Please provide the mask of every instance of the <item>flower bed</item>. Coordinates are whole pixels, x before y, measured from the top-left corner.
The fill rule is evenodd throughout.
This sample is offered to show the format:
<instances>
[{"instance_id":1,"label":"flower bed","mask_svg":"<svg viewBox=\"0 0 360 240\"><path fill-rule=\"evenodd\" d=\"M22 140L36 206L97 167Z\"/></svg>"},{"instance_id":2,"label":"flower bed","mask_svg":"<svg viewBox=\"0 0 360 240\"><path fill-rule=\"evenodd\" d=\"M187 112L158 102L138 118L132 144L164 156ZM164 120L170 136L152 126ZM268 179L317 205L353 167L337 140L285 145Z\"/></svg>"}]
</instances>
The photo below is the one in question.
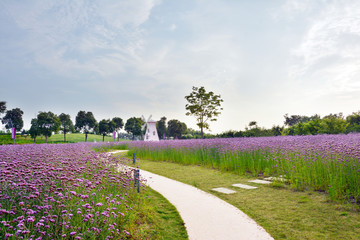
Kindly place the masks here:
<instances>
[{"instance_id":1,"label":"flower bed","mask_svg":"<svg viewBox=\"0 0 360 240\"><path fill-rule=\"evenodd\" d=\"M116 167L120 160L102 153L97 153L90 149L94 144L73 144L51 145L42 144L40 145L12 145L0 146L0 239L19 239L109 239L113 238L120 239L126 239L136 235L137 227L135 226L144 196L135 192L132 176L130 172L117 172Z\"/></svg>"},{"instance_id":2,"label":"flower bed","mask_svg":"<svg viewBox=\"0 0 360 240\"><path fill-rule=\"evenodd\" d=\"M136 141L128 143L130 156L134 151L138 157L160 161L170 161L185 164L196 164L219 169L223 171L230 171L239 174L250 173L255 176L277 176L282 175L287 178L292 186L297 189L311 188L317 191L326 191L332 199L347 199L354 202L360 202L360 134L342 135L290 136L219 139L187 140L160 141L156 142L146 142Z\"/></svg>"}]
</instances>

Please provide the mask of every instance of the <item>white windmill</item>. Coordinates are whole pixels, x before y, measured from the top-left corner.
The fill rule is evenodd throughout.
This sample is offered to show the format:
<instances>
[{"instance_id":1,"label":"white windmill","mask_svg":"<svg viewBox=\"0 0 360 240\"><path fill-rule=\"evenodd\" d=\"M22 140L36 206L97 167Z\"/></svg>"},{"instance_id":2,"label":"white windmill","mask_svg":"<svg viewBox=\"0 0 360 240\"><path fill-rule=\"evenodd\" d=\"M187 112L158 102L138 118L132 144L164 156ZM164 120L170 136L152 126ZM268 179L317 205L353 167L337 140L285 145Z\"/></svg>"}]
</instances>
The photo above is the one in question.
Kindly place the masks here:
<instances>
[{"instance_id":1,"label":"white windmill","mask_svg":"<svg viewBox=\"0 0 360 240\"><path fill-rule=\"evenodd\" d=\"M145 122L143 126L142 127L142 131L146 129L144 139L144 141L159 141L159 139L156 127L156 121L155 121L151 119L152 115L151 114L147 121L146 120L144 116L142 116L142 120Z\"/></svg>"}]
</instances>

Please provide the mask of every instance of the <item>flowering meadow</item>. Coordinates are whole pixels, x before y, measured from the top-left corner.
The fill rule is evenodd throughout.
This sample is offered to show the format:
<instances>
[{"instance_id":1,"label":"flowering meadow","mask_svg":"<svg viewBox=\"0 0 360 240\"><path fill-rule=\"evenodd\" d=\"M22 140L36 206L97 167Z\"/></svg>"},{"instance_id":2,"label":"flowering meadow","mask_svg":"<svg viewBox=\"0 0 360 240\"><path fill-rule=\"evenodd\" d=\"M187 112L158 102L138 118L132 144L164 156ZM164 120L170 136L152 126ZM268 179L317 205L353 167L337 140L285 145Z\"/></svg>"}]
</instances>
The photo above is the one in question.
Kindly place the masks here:
<instances>
[{"instance_id":1,"label":"flowering meadow","mask_svg":"<svg viewBox=\"0 0 360 240\"><path fill-rule=\"evenodd\" d=\"M128 142L130 156L134 151L139 158L161 161L169 161L184 164L191 164L200 165L241 174L249 173L255 176L284 176L293 188L300 190L307 189L327 192L332 199L346 199L353 202L360 203L360 134L348 134L346 135L326 135L292 136L241 138L190 140L180 140L153 142Z\"/></svg>"},{"instance_id":2,"label":"flowering meadow","mask_svg":"<svg viewBox=\"0 0 360 240\"><path fill-rule=\"evenodd\" d=\"M0 239L7 239L137 239L142 238L136 236L138 216L146 196L136 193L131 172L116 172L116 167L121 160L102 153L97 153L89 148L94 144L75 144L5 145L0 147Z\"/></svg>"}]
</instances>

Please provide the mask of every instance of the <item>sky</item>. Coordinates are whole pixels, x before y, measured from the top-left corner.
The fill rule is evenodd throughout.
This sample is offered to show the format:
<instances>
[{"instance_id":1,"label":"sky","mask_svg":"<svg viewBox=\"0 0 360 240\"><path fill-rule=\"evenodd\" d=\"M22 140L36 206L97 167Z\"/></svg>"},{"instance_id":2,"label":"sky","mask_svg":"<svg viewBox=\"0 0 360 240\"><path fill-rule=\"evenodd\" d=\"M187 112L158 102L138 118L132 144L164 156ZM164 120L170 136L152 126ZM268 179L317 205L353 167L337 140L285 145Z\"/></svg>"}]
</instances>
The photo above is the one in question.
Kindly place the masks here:
<instances>
[{"instance_id":1,"label":"sky","mask_svg":"<svg viewBox=\"0 0 360 240\"><path fill-rule=\"evenodd\" d=\"M131 117L150 116L156 121L165 116L167 120L176 119L186 123L189 128L197 129L195 117L185 115L186 96L191 92L193 86L204 86L206 90L221 95L223 110L217 121L210 124L211 133L219 133L229 130L242 130L253 120L261 127L270 128L274 125L283 125L285 114L311 115L318 114L322 117L329 114L342 112L345 116L360 110L360 0L342 0L337 1L315 0L251 0L120 0L84 1L80 0L48 1L39 0L25 1L0 0L0 101L7 101L7 109L19 108L23 110L24 128L29 129L31 119L36 117L39 111L51 111L56 114L69 113L74 122L77 111L92 111L97 121L120 116L125 121Z\"/></svg>"}]
</instances>

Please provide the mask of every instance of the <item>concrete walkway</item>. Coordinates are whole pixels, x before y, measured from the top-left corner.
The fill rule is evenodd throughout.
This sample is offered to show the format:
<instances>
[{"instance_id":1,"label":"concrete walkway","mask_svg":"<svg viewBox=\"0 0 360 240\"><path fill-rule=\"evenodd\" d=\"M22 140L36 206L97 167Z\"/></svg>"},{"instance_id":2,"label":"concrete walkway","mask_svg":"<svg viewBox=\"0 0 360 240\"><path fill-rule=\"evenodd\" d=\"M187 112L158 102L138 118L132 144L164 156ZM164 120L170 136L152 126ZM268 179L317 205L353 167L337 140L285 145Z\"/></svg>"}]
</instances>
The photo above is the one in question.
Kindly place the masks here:
<instances>
[{"instance_id":1,"label":"concrete walkway","mask_svg":"<svg viewBox=\"0 0 360 240\"><path fill-rule=\"evenodd\" d=\"M192 186L146 171L140 169L140 177L143 182L150 187L164 196L171 203L176 207L182 218L185 224L188 234L190 240L264 240L273 239L267 232L254 221L241 211L232 205L210 194L200 190Z\"/></svg>"},{"instance_id":2,"label":"concrete walkway","mask_svg":"<svg viewBox=\"0 0 360 240\"><path fill-rule=\"evenodd\" d=\"M194 187L165 177L142 170L140 170L140 175L142 179L146 180L146 184L156 191L163 195L170 202L177 208L185 224L188 234L190 240L262 240L273 239L267 232L240 210L226 202L210 194L200 190Z\"/></svg>"}]
</instances>

